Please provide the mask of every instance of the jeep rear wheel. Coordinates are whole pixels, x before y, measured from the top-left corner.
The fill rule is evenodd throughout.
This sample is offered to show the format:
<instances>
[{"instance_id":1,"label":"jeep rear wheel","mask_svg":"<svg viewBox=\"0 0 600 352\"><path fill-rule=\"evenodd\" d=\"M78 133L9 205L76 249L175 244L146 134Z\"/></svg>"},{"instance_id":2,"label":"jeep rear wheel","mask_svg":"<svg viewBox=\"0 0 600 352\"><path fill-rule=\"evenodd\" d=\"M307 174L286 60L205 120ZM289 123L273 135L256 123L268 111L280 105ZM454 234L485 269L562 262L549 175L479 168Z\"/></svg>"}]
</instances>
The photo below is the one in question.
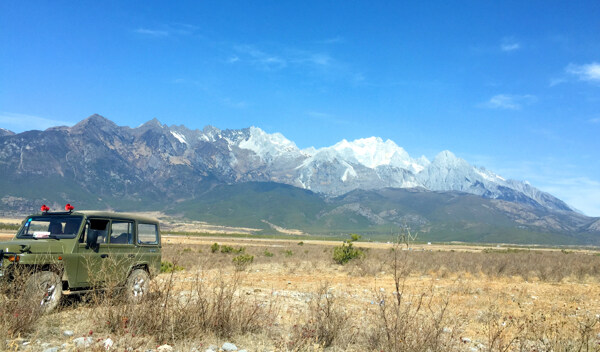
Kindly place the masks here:
<instances>
[{"instance_id":1,"label":"jeep rear wheel","mask_svg":"<svg viewBox=\"0 0 600 352\"><path fill-rule=\"evenodd\" d=\"M36 304L39 304L39 306L44 313L50 312L56 308L60 302L62 295L62 290L61 279L56 273L49 271L40 271L32 274L27 280L25 284L25 292L27 296L33 299Z\"/></svg>"},{"instance_id":2,"label":"jeep rear wheel","mask_svg":"<svg viewBox=\"0 0 600 352\"><path fill-rule=\"evenodd\" d=\"M150 279L148 274L145 270L141 269L136 269L132 271L127 280L125 289L126 291L126 298L131 302L139 302L148 295L149 291L149 281Z\"/></svg>"}]
</instances>

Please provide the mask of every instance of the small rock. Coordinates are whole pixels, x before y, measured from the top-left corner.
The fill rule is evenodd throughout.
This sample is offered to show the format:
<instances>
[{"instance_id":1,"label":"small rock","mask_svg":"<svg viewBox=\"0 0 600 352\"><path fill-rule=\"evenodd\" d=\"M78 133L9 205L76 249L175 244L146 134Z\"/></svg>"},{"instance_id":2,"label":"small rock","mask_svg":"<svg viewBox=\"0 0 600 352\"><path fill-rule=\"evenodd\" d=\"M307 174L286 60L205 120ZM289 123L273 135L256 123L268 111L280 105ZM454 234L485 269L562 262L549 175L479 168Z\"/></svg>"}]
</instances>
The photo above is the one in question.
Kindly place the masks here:
<instances>
[{"instance_id":1,"label":"small rock","mask_svg":"<svg viewBox=\"0 0 600 352\"><path fill-rule=\"evenodd\" d=\"M93 338L89 337L79 337L73 340L73 344L77 347L81 348L85 348L90 347L93 343Z\"/></svg>"},{"instance_id":2,"label":"small rock","mask_svg":"<svg viewBox=\"0 0 600 352\"><path fill-rule=\"evenodd\" d=\"M104 339L103 345L106 350L110 350L113 347L114 343L112 339L108 338L105 341Z\"/></svg>"},{"instance_id":3,"label":"small rock","mask_svg":"<svg viewBox=\"0 0 600 352\"><path fill-rule=\"evenodd\" d=\"M65 330L63 333L64 336L71 337L74 335L74 332L70 330Z\"/></svg>"},{"instance_id":4,"label":"small rock","mask_svg":"<svg viewBox=\"0 0 600 352\"><path fill-rule=\"evenodd\" d=\"M447 327L444 327L442 330L443 333L452 333L452 329Z\"/></svg>"},{"instance_id":5,"label":"small rock","mask_svg":"<svg viewBox=\"0 0 600 352\"><path fill-rule=\"evenodd\" d=\"M247 350L240 350L237 352L247 352Z\"/></svg>"},{"instance_id":6,"label":"small rock","mask_svg":"<svg viewBox=\"0 0 600 352\"><path fill-rule=\"evenodd\" d=\"M216 350L214 349L209 348L204 351L206 352L216 352Z\"/></svg>"},{"instance_id":7,"label":"small rock","mask_svg":"<svg viewBox=\"0 0 600 352\"><path fill-rule=\"evenodd\" d=\"M157 352L172 352L174 351L173 347L167 344L163 344L165 345L162 345L157 348Z\"/></svg>"},{"instance_id":8,"label":"small rock","mask_svg":"<svg viewBox=\"0 0 600 352\"><path fill-rule=\"evenodd\" d=\"M238 350L237 346L231 343L227 342L223 344L221 348L222 348L222 350L227 352L236 351Z\"/></svg>"},{"instance_id":9,"label":"small rock","mask_svg":"<svg viewBox=\"0 0 600 352\"><path fill-rule=\"evenodd\" d=\"M471 339L466 337L461 337L460 340L461 338L461 342L462 342L466 344L466 343L470 343L471 341Z\"/></svg>"},{"instance_id":10,"label":"small rock","mask_svg":"<svg viewBox=\"0 0 600 352\"><path fill-rule=\"evenodd\" d=\"M47 348L42 351L44 352L58 352L59 350L59 348L57 347L50 347L52 348Z\"/></svg>"}]
</instances>

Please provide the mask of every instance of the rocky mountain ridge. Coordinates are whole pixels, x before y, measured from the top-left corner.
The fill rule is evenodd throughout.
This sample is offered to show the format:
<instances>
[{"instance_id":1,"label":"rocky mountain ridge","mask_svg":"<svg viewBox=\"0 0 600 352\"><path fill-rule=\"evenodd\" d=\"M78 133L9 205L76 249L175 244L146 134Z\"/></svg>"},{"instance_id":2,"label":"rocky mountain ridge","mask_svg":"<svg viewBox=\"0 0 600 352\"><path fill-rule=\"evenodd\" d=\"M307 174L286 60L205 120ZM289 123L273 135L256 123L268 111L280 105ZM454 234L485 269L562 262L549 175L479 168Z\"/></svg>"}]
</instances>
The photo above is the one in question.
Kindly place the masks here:
<instances>
[{"instance_id":1,"label":"rocky mountain ridge","mask_svg":"<svg viewBox=\"0 0 600 352\"><path fill-rule=\"evenodd\" d=\"M34 209L40 206L31 202L46 199L80 199L90 207L139 208L141 204L158 204L167 209L178 203L198 198L218 185L236 184L248 182L272 182L285 184L312 191L325 198L339 197L358 190L380 190L390 188L418 189L436 192L462 192L507 203L511 211L522 206L536 214L532 222L538 221L545 213L560 214L577 219L576 226L553 226L562 231L582 228L594 232L599 225L577 214L564 202L521 181L507 180L492 172L469 164L448 151L441 152L431 161L424 157L413 158L393 141L373 137L350 141L344 140L330 147L301 149L279 133L269 134L256 127L234 130L221 130L209 125L201 130L191 130L183 126L167 126L154 119L136 128L122 127L99 115L93 115L71 127L60 126L41 131L29 131L17 134L0 133L0 207L7 209ZM361 209L360 206L344 204L345 210ZM550 223L542 221L542 228ZM377 217L370 217L377 224Z\"/></svg>"}]
</instances>

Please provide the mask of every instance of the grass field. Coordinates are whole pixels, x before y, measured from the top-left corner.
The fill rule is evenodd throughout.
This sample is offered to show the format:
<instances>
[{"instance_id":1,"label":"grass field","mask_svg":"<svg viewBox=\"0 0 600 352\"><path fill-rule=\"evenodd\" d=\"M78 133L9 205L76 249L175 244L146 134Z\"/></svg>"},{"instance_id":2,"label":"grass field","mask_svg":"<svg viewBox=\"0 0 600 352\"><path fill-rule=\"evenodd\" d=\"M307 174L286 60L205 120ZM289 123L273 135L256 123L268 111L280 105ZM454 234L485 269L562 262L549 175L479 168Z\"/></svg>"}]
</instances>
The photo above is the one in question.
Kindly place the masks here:
<instances>
[{"instance_id":1,"label":"grass field","mask_svg":"<svg viewBox=\"0 0 600 352\"><path fill-rule=\"evenodd\" d=\"M4 296L0 318L0 342L2 349L36 350L56 346L61 350L103 350L103 343L108 337L115 343L111 349L145 351L166 343L182 351L199 350L228 341L249 351L521 351L598 351L600 340L600 257L595 251L533 250L470 246L419 246L409 251L389 244L357 243L365 255L342 266L332 260L333 249L342 242L329 242L235 238L174 236L164 238L163 257L166 271L153 281L153 295L140 305L125 305L119 297L108 293L66 299L59 311L41 317L22 303ZM93 336L93 344L85 349L75 347L73 338ZM74 337L63 336L65 330L74 331Z\"/></svg>"}]
</instances>

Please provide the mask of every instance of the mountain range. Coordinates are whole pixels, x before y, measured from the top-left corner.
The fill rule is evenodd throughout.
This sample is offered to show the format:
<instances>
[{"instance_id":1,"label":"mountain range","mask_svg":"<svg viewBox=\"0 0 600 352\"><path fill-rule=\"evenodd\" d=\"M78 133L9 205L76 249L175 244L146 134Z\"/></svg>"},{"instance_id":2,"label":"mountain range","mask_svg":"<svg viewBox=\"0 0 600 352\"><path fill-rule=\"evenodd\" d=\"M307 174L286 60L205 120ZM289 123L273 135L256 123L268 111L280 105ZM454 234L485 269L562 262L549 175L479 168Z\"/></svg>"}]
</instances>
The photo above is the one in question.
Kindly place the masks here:
<instances>
[{"instance_id":1,"label":"mountain range","mask_svg":"<svg viewBox=\"0 0 600 352\"><path fill-rule=\"evenodd\" d=\"M393 228L407 223L423 232L424 238L450 240L600 244L600 219L583 216L559 199L522 181L506 179L486 169L474 166L449 151L442 151L431 161L424 157L413 158L395 142L374 137L340 142L330 147L301 149L279 133L269 134L257 127L234 130L221 130L209 125L202 130L191 130L183 126L165 126L155 119L135 128L119 126L100 115L93 115L71 127L60 126L41 131L29 131L17 134L0 128L0 209L5 213L23 213L38 209L41 203L60 204L71 202L84 207L123 210L158 210L225 225L257 226L267 231L283 227L314 233L341 233L353 230L383 236Z\"/></svg>"}]
</instances>

